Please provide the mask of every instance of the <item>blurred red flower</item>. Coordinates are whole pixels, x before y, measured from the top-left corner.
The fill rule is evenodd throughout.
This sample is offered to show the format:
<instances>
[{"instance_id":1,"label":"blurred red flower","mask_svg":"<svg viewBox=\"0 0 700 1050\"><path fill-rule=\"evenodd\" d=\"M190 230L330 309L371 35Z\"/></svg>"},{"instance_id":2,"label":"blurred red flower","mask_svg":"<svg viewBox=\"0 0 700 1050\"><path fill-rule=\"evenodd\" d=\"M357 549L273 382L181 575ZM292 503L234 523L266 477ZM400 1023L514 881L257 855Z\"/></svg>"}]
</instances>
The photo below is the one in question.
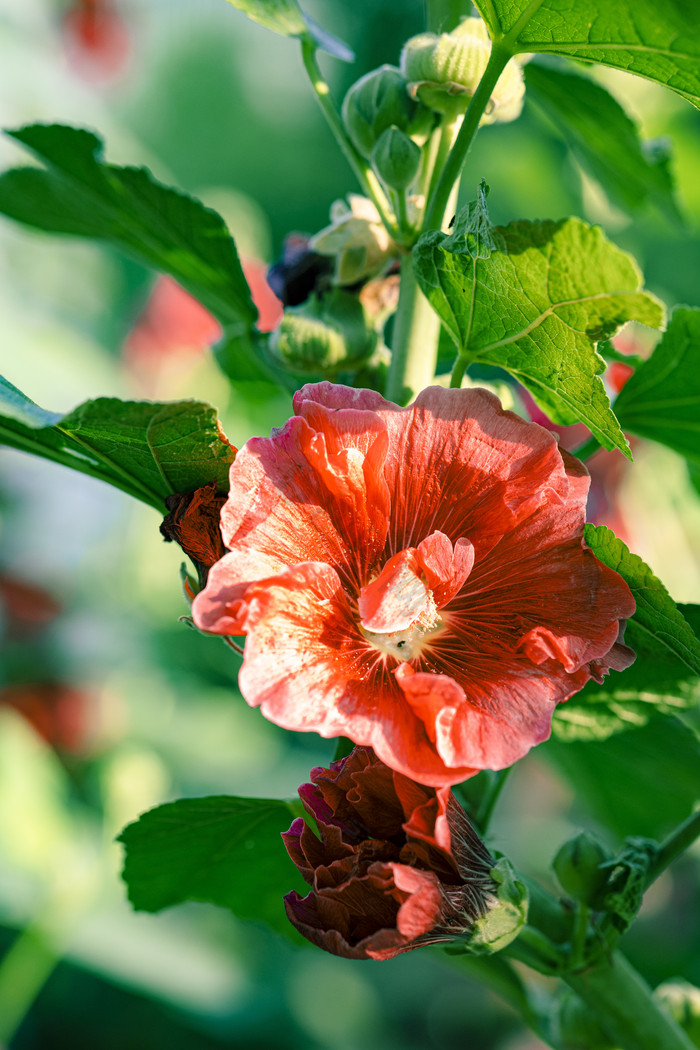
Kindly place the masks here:
<instances>
[{"instance_id":1,"label":"blurred red flower","mask_svg":"<svg viewBox=\"0 0 700 1050\"><path fill-rule=\"evenodd\" d=\"M78 73L87 80L105 80L121 72L127 62L130 46L129 33L126 23L111 0L74 0L63 16L62 31L64 44L69 60Z\"/></svg>"},{"instance_id":2,"label":"blurred red flower","mask_svg":"<svg viewBox=\"0 0 700 1050\"><path fill-rule=\"evenodd\" d=\"M303 899L294 891L284 898L289 921L309 940L333 954L350 958L386 959L420 946L450 940L465 934L495 901L495 885L489 873L495 863L449 788L435 789L419 785L381 763L369 748L358 747L346 758L310 772L312 783L302 785L298 791L307 812L315 819L321 841L300 817L283 836L289 855L313 890Z\"/></svg>"},{"instance_id":3,"label":"blurred red flower","mask_svg":"<svg viewBox=\"0 0 700 1050\"><path fill-rule=\"evenodd\" d=\"M295 417L268 439L249 439L230 469L230 496L222 511L222 535L229 553L211 568L206 589L195 598L193 616L200 629L227 635L248 635L239 684L245 699L276 724L369 744L387 765L426 785L455 784L483 768L506 768L549 734L553 707L611 668L622 669L634 659L631 651L619 644L621 623L636 608L626 583L583 546L584 512L589 479L581 462L560 451L552 434L502 409L496 397L483 390L425 389L411 406L401 409L374 392L321 383L304 387L295 397Z\"/></svg>"}]
</instances>

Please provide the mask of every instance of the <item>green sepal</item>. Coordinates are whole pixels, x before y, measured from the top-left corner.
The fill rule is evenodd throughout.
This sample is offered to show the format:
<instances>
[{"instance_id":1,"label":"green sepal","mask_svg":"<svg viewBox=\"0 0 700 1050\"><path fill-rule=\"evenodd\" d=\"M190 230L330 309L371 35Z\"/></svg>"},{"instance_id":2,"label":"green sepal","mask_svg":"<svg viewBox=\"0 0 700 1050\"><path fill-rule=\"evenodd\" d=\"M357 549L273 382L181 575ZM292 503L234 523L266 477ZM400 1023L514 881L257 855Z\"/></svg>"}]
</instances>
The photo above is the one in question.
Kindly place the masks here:
<instances>
[{"instance_id":1,"label":"green sepal","mask_svg":"<svg viewBox=\"0 0 700 1050\"><path fill-rule=\"evenodd\" d=\"M487 913L476 921L464 946L466 951L478 954L491 954L504 948L514 940L527 921L529 898L527 887L524 882L519 879L515 870L507 858L501 857L490 872L495 884L494 902Z\"/></svg>"}]
</instances>

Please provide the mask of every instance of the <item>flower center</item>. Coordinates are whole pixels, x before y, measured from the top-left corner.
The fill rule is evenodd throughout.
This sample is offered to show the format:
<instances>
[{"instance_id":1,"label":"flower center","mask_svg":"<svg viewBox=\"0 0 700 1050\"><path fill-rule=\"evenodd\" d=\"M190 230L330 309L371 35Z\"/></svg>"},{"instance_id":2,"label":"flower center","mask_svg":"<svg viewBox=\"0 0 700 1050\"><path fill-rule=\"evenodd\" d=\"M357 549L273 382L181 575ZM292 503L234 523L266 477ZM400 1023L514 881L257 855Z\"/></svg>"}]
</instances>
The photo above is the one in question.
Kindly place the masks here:
<instances>
[{"instance_id":1,"label":"flower center","mask_svg":"<svg viewBox=\"0 0 700 1050\"><path fill-rule=\"evenodd\" d=\"M429 593L427 606L421 613L406 629L389 632L372 632L360 625L360 631L369 644L384 656L391 656L400 661L411 661L419 658L423 650L433 639L441 634L446 626L436 607L432 593Z\"/></svg>"}]
</instances>

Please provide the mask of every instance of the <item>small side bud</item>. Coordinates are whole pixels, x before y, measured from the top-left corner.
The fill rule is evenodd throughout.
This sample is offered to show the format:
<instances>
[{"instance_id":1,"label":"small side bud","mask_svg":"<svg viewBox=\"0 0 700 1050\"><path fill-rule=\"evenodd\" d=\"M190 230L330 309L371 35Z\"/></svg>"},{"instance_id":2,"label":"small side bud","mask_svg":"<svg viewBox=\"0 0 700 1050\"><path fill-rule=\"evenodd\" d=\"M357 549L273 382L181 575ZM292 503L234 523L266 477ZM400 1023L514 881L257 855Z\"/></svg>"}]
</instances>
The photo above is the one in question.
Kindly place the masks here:
<instances>
[{"instance_id":1,"label":"small side bud","mask_svg":"<svg viewBox=\"0 0 700 1050\"><path fill-rule=\"evenodd\" d=\"M272 354L291 371L309 375L332 374L343 368L354 368L370 357L376 347L378 335L369 322L359 298L337 287L321 300L313 296L301 306L286 310L280 326L271 334L270 347Z\"/></svg>"},{"instance_id":2,"label":"small side bud","mask_svg":"<svg viewBox=\"0 0 700 1050\"><path fill-rule=\"evenodd\" d=\"M591 902L607 881L607 872L602 866L613 856L599 840L587 832L581 832L561 846L553 861L553 868L559 882L565 892L575 899L587 903Z\"/></svg>"},{"instance_id":3,"label":"small side bud","mask_svg":"<svg viewBox=\"0 0 700 1050\"><path fill-rule=\"evenodd\" d=\"M432 117L419 101L409 96L405 79L398 68L386 64L358 79L348 91L342 104L342 116L347 131L354 145L363 156L369 158L375 145L384 132L393 125L408 135L426 133Z\"/></svg>"},{"instance_id":4,"label":"small side bud","mask_svg":"<svg viewBox=\"0 0 700 1050\"><path fill-rule=\"evenodd\" d=\"M677 979L658 986L654 992L654 998L663 1005L685 1031L691 1041L696 1047L700 1047L700 989L683 980Z\"/></svg>"},{"instance_id":5,"label":"small side bud","mask_svg":"<svg viewBox=\"0 0 700 1050\"><path fill-rule=\"evenodd\" d=\"M313 236L308 243L315 252L335 258L334 280L336 284L347 286L354 285L378 275L397 251L396 246L385 229L375 206L369 199L358 194L348 194L347 202L339 199L332 204L330 212L331 224Z\"/></svg>"},{"instance_id":6,"label":"small side bud","mask_svg":"<svg viewBox=\"0 0 700 1050\"><path fill-rule=\"evenodd\" d=\"M372 162L379 176L387 186L400 191L405 190L417 175L421 161L421 151L411 138L393 124L383 132L372 150Z\"/></svg>"},{"instance_id":7,"label":"small side bud","mask_svg":"<svg viewBox=\"0 0 700 1050\"><path fill-rule=\"evenodd\" d=\"M410 39L403 48L400 61L401 71L408 82L409 93L437 112L455 114L465 111L487 66L491 51L491 42L485 25L480 18L465 18L452 32L445 34L424 33ZM514 59L508 62L492 94L481 123L514 120L520 114L524 92L524 82L518 62Z\"/></svg>"}]
</instances>

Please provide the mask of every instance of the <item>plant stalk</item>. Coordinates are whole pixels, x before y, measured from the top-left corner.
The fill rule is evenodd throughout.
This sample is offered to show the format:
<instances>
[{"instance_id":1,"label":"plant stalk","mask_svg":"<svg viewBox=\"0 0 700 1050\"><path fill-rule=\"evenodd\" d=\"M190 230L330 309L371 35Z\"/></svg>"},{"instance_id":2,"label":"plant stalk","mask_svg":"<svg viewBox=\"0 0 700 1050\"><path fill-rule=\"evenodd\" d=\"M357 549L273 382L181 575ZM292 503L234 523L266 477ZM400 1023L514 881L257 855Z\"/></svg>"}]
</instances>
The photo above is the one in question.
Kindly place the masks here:
<instances>
[{"instance_id":1,"label":"plant stalk","mask_svg":"<svg viewBox=\"0 0 700 1050\"><path fill-rule=\"evenodd\" d=\"M678 856L694 843L700 835L700 809L692 814L686 821L681 824L662 842L658 851L652 861L647 882L649 886L670 864Z\"/></svg>"},{"instance_id":2,"label":"plant stalk","mask_svg":"<svg viewBox=\"0 0 700 1050\"><path fill-rule=\"evenodd\" d=\"M332 101L329 87L322 74L316 58L316 47L312 40L302 39L301 43L303 63L318 102L329 126L342 152L356 176L364 192L372 201L377 209L383 223L392 237L396 238L398 232L385 194L375 174L369 165L356 149L348 137L339 114Z\"/></svg>"},{"instance_id":3,"label":"plant stalk","mask_svg":"<svg viewBox=\"0 0 700 1050\"><path fill-rule=\"evenodd\" d=\"M499 45L494 43L488 64L469 106L459 132L428 203L422 230L436 229L441 227L453 188L459 177L469 149L478 129L481 118L500 76L511 57L511 52Z\"/></svg>"},{"instance_id":4,"label":"plant stalk","mask_svg":"<svg viewBox=\"0 0 700 1050\"><path fill-rule=\"evenodd\" d=\"M653 998L651 988L618 950L581 973L569 973L561 976L586 1004L614 1045L621 1050L694 1050L694 1045L686 1034Z\"/></svg>"},{"instance_id":5,"label":"plant stalk","mask_svg":"<svg viewBox=\"0 0 700 1050\"><path fill-rule=\"evenodd\" d=\"M59 961L59 955L50 939L39 925L33 923L20 932L3 958L0 968L0 1046L8 1046L21 1025L34 1001Z\"/></svg>"},{"instance_id":6,"label":"plant stalk","mask_svg":"<svg viewBox=\"0 0 700 1050\"><path fill-rule=\"evenodd\" d=\"M405 254L401 261L399 301L395 317L392 344L392 357L387 381L386 394L387 398L400 404L405 404L422 389L431 384L435 375L440 327L440 319L420 290L414 274L411 254Z\"/></svg>"}]
</instances>

